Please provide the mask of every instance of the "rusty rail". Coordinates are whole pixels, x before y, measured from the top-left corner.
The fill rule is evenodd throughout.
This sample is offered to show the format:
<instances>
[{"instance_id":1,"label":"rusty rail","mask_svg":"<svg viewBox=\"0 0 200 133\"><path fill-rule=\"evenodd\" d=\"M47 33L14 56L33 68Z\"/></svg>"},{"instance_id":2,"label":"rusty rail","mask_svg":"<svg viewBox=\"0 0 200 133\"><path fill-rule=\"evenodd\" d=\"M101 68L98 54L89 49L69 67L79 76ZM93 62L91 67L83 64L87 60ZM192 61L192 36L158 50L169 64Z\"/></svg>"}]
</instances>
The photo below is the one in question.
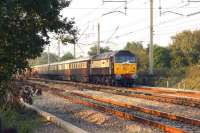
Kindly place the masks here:
<instances>
[{"instance_id":1,"label":"rusty rail","mask_svg":"<svg viewBox=\"0 0 200 133\"><path fill-rule=\"evenodd\" d=\"M184 96L194 98L200 99L200 92L192 91L188 91L174 90L170 89L170 91L168 88L164 89L149 87L151 88L145 87L131 87L133 88L128 88L128 90L139 91L148 92L160 94L175 94L177 96Z\"/></svg>"},{"instance_id":2,"label":"rusty rail","mask_svg":"<svg viewBox=\"0 0 200 133\"><path fill-rule=\"evenodd\" d=\"M69 97L64 95L64 90L62 89L47 87L49 86L44 85L45 89L43 90L47 91L51 90L50 91L54 94L67 99L72 101L73 102L80 104L82 104L86 106L94 108L102 111L110 113L124 119L128 120L132 120L145 124L156 127L164 131L171 133L185 133L187 132L183 130L179 128L178 128L168 125L166 125L162 123L155 121L150 120L145 118L140 117L130 114L121 111L115 110L102 106L97 105L91 102L89 102L82 100Z\"/></svg>"},{"instance_id":3,"label":"rusty rail","mask_svg":"<svg viewBox=\"0 0 200 133\"><path fill-rule=\"evenodd\" d=\"M69 100L74 103L79 104L80 104L96 109L106 112L110 113L116 116L127 120L131 120L139 122L143 124L147 124L148 125L153 126L162 130L166 132L173 133L185 133L187 132L183 130L178 128L167 125L165 125L161 123L153 121L146 119L130 114L120 111L105 107L97 105L93 103L86 101L78 99L73 98L68 96L65 96L64 98Z\"/></svg>"},{"instance_id":4,"label":"rusty rail","mask_svg":"<svg viewBox=\"0 0 200 133\"><path fill-rule=\"evenodd\" d=\"M99 98L92 96L84 94L73 92L71 94L79 96L90 99L97 101L106 103L118 106L123 107L134 110L142 112L153 115L165 118L172 120L174 120L182 122L187 124L191 124L195 126L200 126L200 120L192 119L180 116L174 115L164 112L158 111L159 110L154 110L146 108L133 105L117 101L111 100L112 99Z\"/></svg>"},{"instance_id":5,"label":"rusty rail","mask_svg":"<svg viewBox=\"0 0 200 133\"><path fill-rule=\"evenodd\" d=\"M191 101L183 99L174 98L165 96L153 95L150 96L148 95L149 96L145 95L131 94L127 94L127 96L132 97L138 98L145 99L153 101L163 102L166 103L170 103L180 105L188 106L198 108L200 108L200 101L196 102L198 101L192 101L191 99Z\"/></svg>"},{"instance_id":6,"label":"rusty rail","mask_svg":"<svg viewBox=\"0 0 200 133\"><path fill-rule=\"evenodd\" d=\"M196 100L189 98L191 99L186 98L172 97L157 95L153 94L149 95L139 94L129 94L133 91L127 90L127 88L123 88L123 87L115 89L117 88L111 86L107 86L97 85L87 83L83 83L67 81L63 81L40 79L33 79L33 80L49 82L53 82L59 84L67 84L77 86L87 87L87 89L100 91L110 93L119 95L132 97L144 99L148 100L161 102L168 103L193 107L200 108L200 100Z\"/></svg>"}]
</instances>

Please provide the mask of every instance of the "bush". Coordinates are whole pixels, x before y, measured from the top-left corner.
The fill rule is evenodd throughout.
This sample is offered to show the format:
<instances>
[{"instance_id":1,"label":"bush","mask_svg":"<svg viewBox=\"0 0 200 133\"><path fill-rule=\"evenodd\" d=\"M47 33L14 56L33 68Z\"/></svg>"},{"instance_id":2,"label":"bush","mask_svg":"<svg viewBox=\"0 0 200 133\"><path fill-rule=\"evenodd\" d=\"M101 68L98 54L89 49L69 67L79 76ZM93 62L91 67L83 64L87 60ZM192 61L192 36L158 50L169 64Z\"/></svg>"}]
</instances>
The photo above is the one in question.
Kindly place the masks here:
<instances>
[{"instance_id":1,"label":"bush","mask_svg":"<svg viewBox=\"0 0 200 133\"><path fill-rule=\"evenodd\" d=\"M1 117L0 115L2 122L2 127L5 128L15 128L17 129L19 133L28 133L32 132L35 128L39 127L42 123L42 119L34 112L30 110L25 109L21 109L5 108L1 108L0 111Z\"/></svg>"}]
</instances>

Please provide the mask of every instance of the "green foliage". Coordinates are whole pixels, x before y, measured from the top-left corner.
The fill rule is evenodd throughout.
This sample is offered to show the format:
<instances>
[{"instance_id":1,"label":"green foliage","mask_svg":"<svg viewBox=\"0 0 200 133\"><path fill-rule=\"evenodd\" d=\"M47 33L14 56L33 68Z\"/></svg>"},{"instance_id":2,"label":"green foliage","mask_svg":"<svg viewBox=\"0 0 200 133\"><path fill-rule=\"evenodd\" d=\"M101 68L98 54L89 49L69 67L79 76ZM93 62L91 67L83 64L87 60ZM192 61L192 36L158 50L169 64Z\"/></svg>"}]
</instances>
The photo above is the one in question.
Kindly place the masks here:
<instances>
[{"instance_id":1,"label":"green foliage","mask_svg":"<svg viewBox=\"0 0 200 133\"><path fill-rule=\"evenodd\" d=\"M88 55L92 56L97 55L97 45L95 45L95 46L90 48L90 51L88 51ZM111 51L109 47L104 47L106 48L100 47L100 53L109 52Z\"/></svg>"},{"instance_id":2,"label":"green foliage","mask_svg":"<svg viewBox=\"0 0 200 133\"><path fill-rule=\"evenodd\" d=\"M63 18L60 14L61 10L69 5L69 1L61 0L1 0L0 3L0 85L2 82L9 81L14 74L22 72L28 65L28 60L35 58L41 54L45 45L49 44L49 33L55 34L59 36L63 35L74 40L75 43L77 31L74 27L74 21ZM0 87L0 91L7 92L2 89L6 89L6 87Z\"/></svg>"},{"instance_id":3,"label":"green foliage","mask_svg":"<svg viewBox=\"0 0 200 133\"><path fill-rule=\"evenodd\" d=\"M10 87L7 81L3 80L5 81L0 81L0 97L1 95L0 100L0 109L6 102L6 95L8 90L10 90ZM6 88L8 89L3 89Z\"/></svg>"},{"instance_id":4,"label":"green foliage","mask_svg":"<svg viewBox=\"0 0 200 133\"><path fill-rule=\"evenodd\" d=\"M140 72L144 72L148 70L148 55L145 48L143 46L142 42L128 42L124 49L127 50L128 50L137 56L138 68L138 69Z\"/></svg>"},{"instance_id":5,"label":"green foliage","mask_svg":"<svg viewBox=\"0 0 200 133\"><path fill-rule=\"evenodd\" d=\"M193 32L189 31L184 31L180 33L173 37L173 41L170 47L172 58L171 64L173 68L177 67L188 66L193 64L197 64L200 59L200 30L197 30Z\"/></svg>"},{"instance_id":6,"label":"green foliage","mask_svg":"<svg viewBox=\"0 0 200 133\"><path fill-rule=\"evenodd\" d=\"M69 52L68 52L61 57L61 61L73 59L75 57Z\"/></svg>"},{"instance_id":7,"label":"green foliage","mask_svg":"<svg viewBox=\"0 0 200 133\"><path fill-rule=\"evenodd\" d=\"M76 34L76 30L73 27L74 23L73 21L69 21L65 18L61 20L60 12L63 8L69 5L69 2L62 1L56 0L42 0L44 1L36 0L31 0L27 1L19 0L2 0L0 3L0 61L1 67L0 72L4 75L10 76L18 71L20 71L28 66L27 59L31 59L37 57L42 52L44 45L49 44L49 37L48 32L53 32L59 34L66 34L70 36ZM3 78L5 77L0 77Z\"/></svg>"},{"instance_id":8,"label":"green foliage","mask_svg":"<svg viewBox=\"0 0 200 133\"><path fill-rule=\"evenodd\" d=\"M191 66L187 68L185 72L186 72L184 76L184 77L181 82L177 83L176 86L177 87L179 86L181 88L195 90L200 90L200 66L198 65L194 65L196 66Z\"/></svg>"},{"instance_id":9,"label":"green foliage","mask_svg":"<svg viewBox=\"0 0 200 133\"><path fill-rule=\"evenodd\" d=\"M48 53L44 52L43 52L40 57L35 58L37 59L29 60L30 67L31 66L44 64L47 64L48 62ZM58 60L58 56L57 55L53 53L49 53L50 64L51 63L59 61Z\"/></svg>"},{"instance_id":10,"label":"green foliage","mask_svg":"<svg viewBox=\"0 0 200 133\"><path fill-rule=\"evenodd\" d=\"M170 63L172 67L173 68L177 68L184 67L189 65L189 63L187 59L188 57L185 55L184 54L180 49L175 49L171 50L171 55L172 59Z\"/></svg>"},{"instance_id":11,"label":"green foliage","mask_svg":"<svg viewBox=\"0 0 200 133\"><path fill-rule=\"evenodd\" d=\"M171 59L170 50L167 48L156 45L154 45L154 52L153 50L154 54L154 66L156 69L169 68L170 68L170 63Z\"/></svg>"},{"instance_id":12,"label":"green foliage","mask_svg":"<svg viewBox=\"0 0 200 133\"><path fill-rule=\"evenodd\" d=\"M185 86L193 89L199 87L200 85L199 86L200 77L196 75L197 76L190 77L189 78L188 73L194 75L194 71L200 70L195 67L197 69L193 69L189 71L188 68L193 68L193 65L198 65L200 62L200 30L196 30L194 31L184 31L175 35L172 39L172 44L171 44L167 47L163 47L155 45L154 46L154 75L151 77L149 77L148 72L148 53L148 49L143 48L142 43L140 42L131 42L127 43L125 49L130 51L136 55L138 59L138 83L144 83L144 79L148 86L149 85L162 86L166 87L167 83L166 81L168 81L170 87L177 87L179 83L180 84L186 83L185 84Z\"/></svg>"},{"instance_id":13,"label":"green foliage","mask_svg":"<svg viewBox=\"0 0 200 133\"><path fill-rule=\"evenodd\" d=\"M37 114L36 113L29 110L21 110L6 108L8 109L0 109L0 112L1 116L0 116L2 120L3 128L15 128L17 129L19 133L28 133L32 132L35 128L37 128L43 123L41 118L37 116Z\"/></svg>"}]
</instances>

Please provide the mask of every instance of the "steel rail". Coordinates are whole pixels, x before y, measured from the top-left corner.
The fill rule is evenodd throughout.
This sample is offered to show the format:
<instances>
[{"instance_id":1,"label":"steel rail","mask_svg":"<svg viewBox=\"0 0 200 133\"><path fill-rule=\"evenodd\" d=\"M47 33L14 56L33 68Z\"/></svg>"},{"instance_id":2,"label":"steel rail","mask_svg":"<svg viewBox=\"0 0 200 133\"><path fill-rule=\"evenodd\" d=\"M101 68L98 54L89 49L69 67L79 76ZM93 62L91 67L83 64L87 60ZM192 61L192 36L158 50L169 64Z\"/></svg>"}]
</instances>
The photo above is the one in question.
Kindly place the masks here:
<instances>
[{"instance_id":1,"label":"steel rail","mask_svg":"<svg viewBox=\"0 0 200 133\"><path fill-rule=\"evenodd\" d=\"M185 133L187 132L179 128L168 125L168 124L166 125L157 121L154 121L147 118L140 117L130 114L120 111L111 109L109 108L107 108L103 106L96 105L94 103L85 101L83 100L78 100L81 101L95 105L95 107L98 107L94 109L99 109L99 110L107 112L117 116L123 118L127 120L132 120L145 124L159 128L163 130L164 131L171 133ZM44 91L51 91L52 94L53 92L53 94L61 97L66 98L65 94L63 93L64 91L63 89L53 88L49 87L45 85L41 86L44 87L45 87ZM89 106L89 107L93 107L94 108L93 106ZM103 110L100 109L104 108L103 109ZM88 105L87 103L86 106ZM34 83L33 85L35 85ZM85 105L84 103L83 105Z\"/></svg>"},{"instance_id":2,"label":"steel rail","mask_svg":"<svg viewBox=\"0 0 200 133\"><path fill-rule=\"evenodd\" d=\"M151 95L146 96L148 95L145 95L131 94L127 94L127 96L132 97L144 99L154 101L162 102L166 103L170 103L180 105L188 106L198 108L200 108L200 101L196 102L195 100L195 102L191 100L192 101L188 100L175 98L165 96L153 95L150 96Z\"/></svg>"},{"instance_id":3,"label":"steel rail","mask_svg":"<svg viewBox=\"0 0 200 133\"><path fill-rule=\"evenodd\" d=\"M72 92L70 93L77 95L78 95L83 97L92 99L98 101L107 103L119 106L128 108L139 111L150 114L157 116L158 116L172 120L174 120L182 122L187 124L191 124L196 126L200 126L200 120L187 118L185 117L169 114L165 112L157 111L159 110L154 110L150 109L137 106L131 105L126 103L118 102L113 100L100 98L95 97L83 94ZM42 87L48 87L48 90L54 91L54 93L56 93L65 92L63 91L65 90L56 88L45 86L47 85L39 85ZM35 85L33 84L31 83L31 85Z\"/></svg>"},{"instance_id":4,"label":"steel rail","mask_svg":"<svg viewBox=\"0 0 200 133\"><path fill-rule=\"evenodd\" d=\"M82 97L90 99L97 101L106 103L118 106L123 107L134 110L142 112L153 115L165 118L172 120L174 120L179 121L184 123L189 124L196 126L200 126L200 120L188 118L176 115L171 114L164 112L163 112L156 110L151 109L138 106L133 105L126 103L121 102L114 100L102 98L98 98L93 96L88 95L75 92L72 92L71 94Z\"/></svg>"},{"instance_id":5,"label":"steel rail","mask_svg":"<svg viewBox=\"0 0 200 133\"><path fill-rule=\"evenodd\" d=\"M139 122L143 124L146 124L160 129L166 132L171 133L187 133L187 132L179 128L174 127L167 125L157 122L147 119L143 118L130 114L120 111L116 110L106 107L98 105L95 104L90 102L74 98L67 96L64 97L64 98L74 103L84 105L101 111L105 112L110 113L116 116L127 120L131 120Z\"/></svg>"},{"instance_id":6,"label":"steel rail","mask_svg":"<svg viewBox=\"0 0 200 133\"><path fill-rule=\"evenodd\" d=\"M200 92L186 91L178 90L174 90L170 89L170 90L166 88L166 89L157 88L149 87L151 88L143 87L131 87L133 88L128 88L128 90L139 91L149 92L153 93L162 94L172 94L178 96L184 96L192 98L190 99L195 98L200 99Z\"/></svg>"},{"instance_id":7,"label":"steel rail","mask_svg":"<svg viewBox=\"0 0 200 133\"><path fill-rule=\"evenodd\" d=\"M200 100L196 100L189 98L174 97L170 96L171 97L158 95L152 94L146 94L141 92L140 94L129 94L135 92L127 90L127 88L122 88L124 87L118 88L110 86L94 85L96 84L83 83L67 81L48 80L44 79L39 79L39 82L40 81L49 82L53 82L59 84L67 84L77 86L87 87L85 88L87 89L99 91L115 94L119 95L132 97L144 99L148 100L161 102L168 103L193 107L200 108ZM32 79L37 81L38 81L38 79ZM136 91L135 93L137 93Z\"/></svg>"}]
</instances>

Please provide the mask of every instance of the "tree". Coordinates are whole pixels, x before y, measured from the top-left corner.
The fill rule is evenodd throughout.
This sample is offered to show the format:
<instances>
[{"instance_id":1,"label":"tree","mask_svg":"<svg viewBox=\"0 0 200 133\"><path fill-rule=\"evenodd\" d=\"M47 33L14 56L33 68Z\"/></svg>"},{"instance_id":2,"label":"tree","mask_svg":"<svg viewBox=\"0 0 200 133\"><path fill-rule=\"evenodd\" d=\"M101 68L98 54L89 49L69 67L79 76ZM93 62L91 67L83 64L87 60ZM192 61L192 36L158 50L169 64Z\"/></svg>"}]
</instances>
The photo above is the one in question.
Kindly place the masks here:
<instances>
[{"instance_id":1,"label":"tree","mask_svg":"<svg viewBox=\"0 0 200 133\"><path fill-rule=\"evenodd\" d=\"M40 55L45 45L49 44L50 32L53 34L70 36L71 41L76 39L77 30L74 27L75 21L64 18L60 15L61 10L69 5L70 1L60 0L1 0L0 3L0 90L1 96L6 96L7 90L5 86L3 88L2 83L10 80L13 74L19 73L23 71L28 65L28 59L33 59Z\"/></svg>"},{"instance_id":2,"label":"tree","mask_svg":"<svg viewBox=\"0 0 200 133\"><path fill-rule=\"evenodd\" d=\"M88 51L88 55L92 56L97 55L97 45L95 45L95 46L90 48L90 51ZM100 53L109 52L113 50L109 50L111 49L108 47L106 47L102 48L104 47L100 47Z\"/></svg>"},{"instance_id":3,"label":"tree","mask_svg":"<svg viewBox=\"0 0 200 133\"><path fill-rule=\"evenodd\" d=\"M68 52L61 57L61 61L73 59L75 57L69 52Z\"/></svg>"},{"instance_id":4,"label":"tree","mask_svg":"<svg viewBox=\"0 0 200 133\"><path fill-rule=\"evenodd\" d=\"M176 67L179 66L186 66L199 63L200 57L200 30L195 30L197 31L184 31L175 35L176 36L172 37L172 44L170 45L170 49L172 53L172 66Z\"/></svg>"},{"instance_id":5,"label":"tree","mask_svg":"<svg viewBox=\"0 0 200 133\"><path fill-rule=\"evenodd\" d=\"M170 50L167 48L156 45L154 45L154 67L159 69L162 68L170 68L170 63L171 59Z\"/></svg>"},{"instance_id":6,"label":"tree","mask_svg":"<svg viewBox=\"0 0 200 133\"><path fill-rule=\"evenodd\" d=\"M141 42L136 42L132 41L134 42L128 42L124 49L127 50L128 50L134 54L135 54L137 58L139 72L140 71L144 72L147 71L148 67L148 55L145 48L143 46Z\"/></svg>"},{"instance_id":7,"label":"tree","mask_svg":"<svg viewBox=\"0 0 200 133\"><path fill-rule=\"evenodd\" d=\"M171 52L171 56L172 58L170 62L172 68L177 68L184 67L189 65L188 62L187 58L184 54L180 49L173 49Z\"/></svg>"}]
</instances>

